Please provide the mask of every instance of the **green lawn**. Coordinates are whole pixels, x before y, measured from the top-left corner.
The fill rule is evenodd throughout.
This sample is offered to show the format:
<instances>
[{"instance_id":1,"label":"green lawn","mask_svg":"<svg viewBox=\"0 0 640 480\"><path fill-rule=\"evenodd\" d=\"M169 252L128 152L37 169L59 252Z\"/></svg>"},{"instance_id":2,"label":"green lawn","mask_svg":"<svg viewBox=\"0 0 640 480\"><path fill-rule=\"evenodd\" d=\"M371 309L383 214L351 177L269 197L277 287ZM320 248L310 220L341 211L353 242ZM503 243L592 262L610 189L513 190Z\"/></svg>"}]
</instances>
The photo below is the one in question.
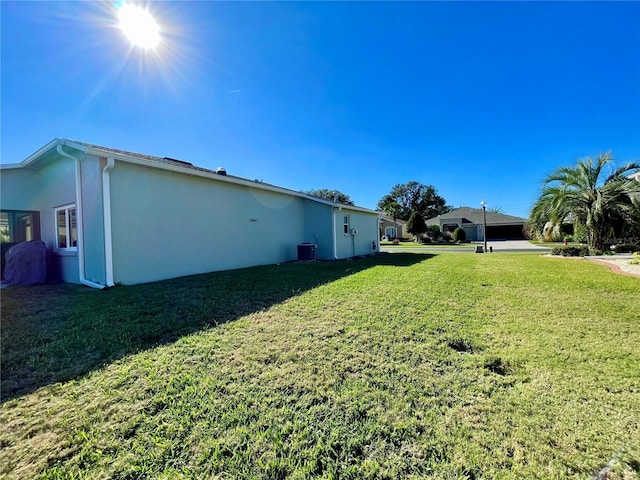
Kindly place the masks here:
<instances>
[{"instance_id":1,"label":"green lawn","mask_svg":"<svg viewBox=\"0 0 640 480\"><path fill-rule=\"evenodd\" d=\"M210 274L151 284L100 291L69 285L2 289L2 404L0 408L0 478L43 478L265 478L591 479L610 462L607 480L640 478L640 279L616 275L605 267L582 260L549 258L531 254L476 255L446 252L435 255L396 253L356 261L297 263Z\"/></svg>"},{"instance_id":2,"label":"green lawn","mask_svg":"<svg viewBox=\"0 0 640 480\"><path fill-rule=\"evenodd\" d=\"M535 245L543 246L551 248L565 246L565 245L564 241L559 241L555 242L549 241L549 242L537 240L529 240L529 242ZM581 246L586 244L584 244L579 242L567 242L566 246L573 246L577 247Z\"/></svg>"}]
</instances>

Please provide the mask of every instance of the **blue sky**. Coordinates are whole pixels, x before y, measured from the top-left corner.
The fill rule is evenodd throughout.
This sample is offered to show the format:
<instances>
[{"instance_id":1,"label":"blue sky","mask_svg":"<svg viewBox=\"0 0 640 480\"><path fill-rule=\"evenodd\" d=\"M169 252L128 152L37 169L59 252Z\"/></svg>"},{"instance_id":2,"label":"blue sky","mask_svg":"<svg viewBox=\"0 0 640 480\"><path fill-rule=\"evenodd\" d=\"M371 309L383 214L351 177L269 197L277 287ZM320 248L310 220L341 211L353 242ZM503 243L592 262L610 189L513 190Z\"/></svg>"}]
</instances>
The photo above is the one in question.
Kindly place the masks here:
<instances>
[{"instance_id":1,"label":"blue sky","mask_svg":"<svg viewBox=\"0 0 640 480\"><path fill-rule=\"evenodd\" d=\"M225 167L230 174L300 190L324 188L343 190L359 205L371 208L396 184L413 180L433 185L451 206L479 206L481 199L514 215L526 216L546 174L560 165L570 165L578 158L611 151L619 164L640 160L640 2L406 2L257 2L153 2L145 4L161 26L162 43L153 53L132 47L117 26L116 2L19 2L1 1L1 162L17 163L57 136L137 152L182 159L206 168Z\"/></svg>"}]
</instances>

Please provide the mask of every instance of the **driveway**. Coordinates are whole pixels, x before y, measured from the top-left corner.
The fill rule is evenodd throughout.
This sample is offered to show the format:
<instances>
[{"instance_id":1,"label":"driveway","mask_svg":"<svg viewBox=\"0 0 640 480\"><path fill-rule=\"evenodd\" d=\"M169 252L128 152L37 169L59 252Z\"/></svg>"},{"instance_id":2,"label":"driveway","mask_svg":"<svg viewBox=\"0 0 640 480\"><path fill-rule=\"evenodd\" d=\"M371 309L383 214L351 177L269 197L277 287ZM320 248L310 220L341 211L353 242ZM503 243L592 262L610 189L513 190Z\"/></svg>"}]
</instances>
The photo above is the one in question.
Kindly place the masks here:
<instances>
[{"instance_id":1,"label":"driveway","mask_svg":"<svg viewBox=\"0 0 640 480\"><path fill-rule=\"evenodd\" d=\"M442 247L438 247L426 245L415 245L415 247L397 246L381 246L381 251L391 253L426 253L449 252L463 252L474 253L473 245L482 245L482 242L475 242L471 244L464 244L459 247L454 246ZM536 252L544 253L549 252L552 248L532 244L526 240L488 240L487 247L492 247L494 252Z\"/></svg>"},{"instance_id":2,"label":"driveway","mask_svg":"<svg viewBox=\"0 0 640 480\"><path fill-rule=\"evenodd\" d=\"M488 248L492 247L494 252L499 251L509 251L513 252L522 251L531 251L548 252L552 248L533 244L526 240L489 240L487 243Z\"/></svg>"}]
</instances>

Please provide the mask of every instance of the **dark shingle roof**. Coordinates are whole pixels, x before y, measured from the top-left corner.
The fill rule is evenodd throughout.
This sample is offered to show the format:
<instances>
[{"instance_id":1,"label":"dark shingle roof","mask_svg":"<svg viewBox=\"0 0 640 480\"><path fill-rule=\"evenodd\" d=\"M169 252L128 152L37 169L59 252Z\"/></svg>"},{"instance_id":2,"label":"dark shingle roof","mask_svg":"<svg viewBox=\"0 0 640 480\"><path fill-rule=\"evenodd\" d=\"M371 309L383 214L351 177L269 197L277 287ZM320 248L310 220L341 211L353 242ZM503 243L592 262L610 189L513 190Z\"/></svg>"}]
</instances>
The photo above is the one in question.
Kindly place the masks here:
<instances>
[{"instance_id":1,"label":"dark shingle roof","mask_svg":"<svg viewBox=\"0 0 640 480\"><path fill-rule=\"evenodd\" d=\"M394 223L394 219L392 217L385 215L384 216L381 212L381 219L391 223ZM406 221L402 220L397 218L395 221L398 225L405 225L406 223Z\"/></svg>"},{"instance_id":2,"label":"dark shingle roof","mask_svg":"<svg viewBox=\"0 0 640 480\"><path fill-rule=\"evenodd\" d=\"M203 172L216 173L215 171L195 166L192 163L167 157L161 157L118 149L91 144L84 142L74 140L71 142L93 149L102 150L106 152L110 152L117 155L123 155L136 158L172 165L183 167ZM238 179L242 177L234 177Z\"/></svg>"}]
</instances>

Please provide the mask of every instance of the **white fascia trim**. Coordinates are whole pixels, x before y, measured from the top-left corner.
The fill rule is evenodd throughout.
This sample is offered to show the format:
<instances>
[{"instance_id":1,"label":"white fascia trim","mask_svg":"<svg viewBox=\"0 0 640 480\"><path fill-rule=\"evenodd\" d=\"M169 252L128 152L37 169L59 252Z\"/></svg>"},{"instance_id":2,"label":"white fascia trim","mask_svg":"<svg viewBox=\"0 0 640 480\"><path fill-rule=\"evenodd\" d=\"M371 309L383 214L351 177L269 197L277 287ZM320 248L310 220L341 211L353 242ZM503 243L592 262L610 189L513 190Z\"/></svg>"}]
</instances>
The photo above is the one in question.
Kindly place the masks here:
<instances>
[{"instance_id":1,"label":"white fascia trim","mask_svg":"<svg viewBox=\"0 0 640 480\"><path fill-rule=\"evenodd\" d=\"M380 217L380 212L378 211L367 209L363 207L344 205L343 208L346 209L356 211L358 212L372 214L378 216L376 217Z\"/></svg>"},{"instance_id":2,"label":"white fascia trim","mask_svg":"<svg viewBox=\"0 0 640 480\"><path fill-rule=\"evenodd\" d=\"M57 148L58 145L65 146L69 146L69 147L82 152L86 152L86 147L64 139L56 138L32 154L24 160L18 163L0 164L0 169L10 169L27 168L32 164L39 160L41 156L45 154L49 151Z\"/></svg>"},{"instance_id":3,"label":"white fascia trim","mask_svg":"<svg viewBox=\"0 0 640 480\"><path fill-rule=\"evenodd\" d=\"M0 164L0 170L7 170L14 169L23 168L26 166L21 163L12 163L8 164Z\"/></svg>"},{"instance_id":4,"label":"white fascia trim","mask_svg":"<svg viewBox=\"0 0 640 480\"><path fill-rule=\"evenodd\" d=\"M56 138L22 161L18 163L0 164L0 169L12 169L23 168L28 167L32 163L39 159L43 154L50 150L54 148L60 143L60 139Z\"/></svg>"},{"instance_id":5,"label":"white fascia trim","mask_svg":"<svg viewBox=\"0 0 640 480\"><path fill-rule=\"evenodd\" d=\"M364 213L373 214L380 216L381 212L360 207L343 204L334 202L303 193L300 194L309 200L326 205L334 207L339 207L343 208Z\"/></svg>"},{"instance_id":6,"label":"white fascia trim","mask_svg":"<svg viewBox=\"0 0 640 480\"><path fill-rule=\"evenodd\" d=\"M76 150L78 150L84 153L87 153L87 147L69 140L63 139L57 139L57 140L61 145L66 146L67 146Z\"/></svg>"}]
</instances>

